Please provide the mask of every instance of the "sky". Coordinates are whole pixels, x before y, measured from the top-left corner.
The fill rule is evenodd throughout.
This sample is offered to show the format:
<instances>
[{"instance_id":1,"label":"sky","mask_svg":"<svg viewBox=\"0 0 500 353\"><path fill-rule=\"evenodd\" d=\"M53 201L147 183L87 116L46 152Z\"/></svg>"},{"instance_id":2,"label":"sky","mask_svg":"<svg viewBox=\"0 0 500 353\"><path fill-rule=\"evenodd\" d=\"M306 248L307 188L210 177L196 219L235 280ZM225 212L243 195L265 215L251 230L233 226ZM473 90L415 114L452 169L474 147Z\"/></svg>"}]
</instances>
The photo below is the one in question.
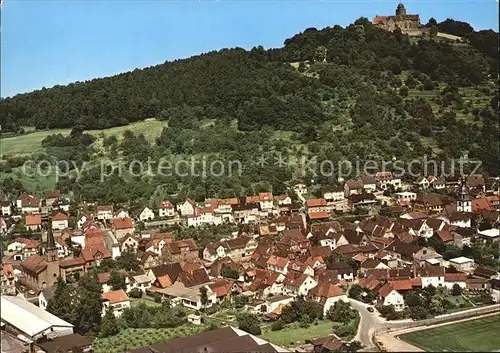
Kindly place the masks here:
<instances>
[{"instance_id":1,"label":"sky","mask_svg":"<svg viewBox=\"0 0 500 353\"><path fill-rule=\"evenodd\" d=\"M371 19L376 15L393 15L398 1L322 0L252 0L203 0L199 1L143 0L3 0L1 7L1 98L46 87L111 75L223 48L241 47L248 49L261 44L266 48L282 46L284 40L309 27L321 28L337 25L346 26L362 15ZM476 29L493 29L498 31L498 0L455 1L445 0L404 1L408 14L419 14L423 23L433 16L438 22L448 18L469 22Z\"/></svg>"}]
</instances>

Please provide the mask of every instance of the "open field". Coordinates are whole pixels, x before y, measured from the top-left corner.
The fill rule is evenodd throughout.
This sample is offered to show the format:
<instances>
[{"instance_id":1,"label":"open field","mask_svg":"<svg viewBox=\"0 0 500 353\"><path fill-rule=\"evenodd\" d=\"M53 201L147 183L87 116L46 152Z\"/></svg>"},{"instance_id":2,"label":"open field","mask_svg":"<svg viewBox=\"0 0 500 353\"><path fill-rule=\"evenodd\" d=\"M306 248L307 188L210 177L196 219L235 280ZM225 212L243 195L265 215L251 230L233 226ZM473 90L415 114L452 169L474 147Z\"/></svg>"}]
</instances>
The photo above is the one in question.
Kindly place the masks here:
<instances>
[{"instance_id":1,"label":"open field","mask_svg":"<svg viewBox=\"0 0 500 353\"><path fill-rule=\"evenodd\" d=\"M455 324L446 325L431 329L423 330L409 333L399 336L399 338L415 346L427 351L492 351L500 349L500 337L498 333L500 325L500 314L479 319L471 320Z\"/></svg>"},{"instance_id":2,"label":"open field","mask_svg":"<svg viewBox=\"0 0 500 353\"><path fill-rule=\"evenodd\" d=\"M317 325L313 324L306 328L302 328L298 326L298 323L293 323L281 330L277 331L264 331L260 337L282 347L293 346L297 344L297 342L302 343L306 340L327 336L334 333L333 330L334 325L340 325L340 323L335 323L329 320L321 320Z\"/></svg>"},{"instance_id":3,"label":"open field","mask_svg":"<svg viewBox=\"0 0 500 353\"><path fill-rule=\"evenodd\" d=\"M117 353L132 349L141 347L165 340L169 340L181 337L193 335L200 333L206 328L202 325L198 326L192 325L186 325L176 328L154 329L150 328L144 329L127 329L114 336L105 338L97 338L93 343L94 353Z\"/></svg>"},{"instance_id":4,"label":"open field","mask_svg":"<svg viewBox=\"0 0 500 353\"><path fill-rule=\"evenodd\" d=\"M41 143L47 136L60 133L67 136L71 131L71 129L54 129L50 130L38 131L12 137L2 138L0 142L0 153L2 157L7 157L28 155L34 152L39 152L41 148ZM144 134L147 140L152 142L161 134L161 130L166 126L166 122L160 121L153 119L146 120L130 124L125 126L115 127L103 130L89 130L87 132L98 138L102 138L113 135L119 140L122 138L123 134L126 130L130 130L137 134L140 133Z\"/></svg>"}]
</instances>

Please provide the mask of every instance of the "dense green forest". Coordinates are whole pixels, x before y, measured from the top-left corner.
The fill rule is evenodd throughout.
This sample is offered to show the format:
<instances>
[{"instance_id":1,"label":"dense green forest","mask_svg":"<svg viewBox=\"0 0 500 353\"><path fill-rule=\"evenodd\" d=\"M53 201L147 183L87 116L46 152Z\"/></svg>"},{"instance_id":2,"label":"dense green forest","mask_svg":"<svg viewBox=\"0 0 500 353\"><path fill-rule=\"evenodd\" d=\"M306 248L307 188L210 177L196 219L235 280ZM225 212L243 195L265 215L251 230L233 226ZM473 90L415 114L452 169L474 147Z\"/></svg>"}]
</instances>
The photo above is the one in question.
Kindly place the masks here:
<instances>
[{"instance_id":1,"label":"dense green forest","mask_svg":"<svg viewBox=\"0 0 500 353\"><path fill-rule=\"evenodd\" d=\"M49 136L42 144L44 151L36 157L93 162L105 158L126 161L165 157L172 159L203 155L210 159L243 161L243 175L216 177L110 176L104 184L99 181L99 168L88 169L78 181L70 177L59 181L59 187L83 199L100 199L112 202L153 199L159 185L165 185L163 192L178 197L190 196L194 198L236 196L266 190L281 194L292 181L303 180L310 182L311 177L296 173L296 166L302 156L316 156L319 160L415 158L427 155L442 161L460 157L466 150L469 157L484 161L482 171L491 175L498 175L498 33L490 30L476 32L467 23L450 20L438 23L432 18L426 26L464 38L460 43L442 41L435 37L410 38L399 31L387 32L375 27L365 17L344 28L337 26L320 30L310 28L286 40L282 48L267 50L258 46L249 51L238 48L209 53L115 76L41 90L0 100L0 114L4 121L1 126L8 131L19 131L21 126L34 126L38 129L74 128L70 136ZM107 137L96 147L94 139L82 131L123 125L153 117L168 124L155 141L149 141L142 135L129 131L121 139ZM271 160L283 155L288 160L284 165L270 167L254 163L265 152ZM336 183L336 177L319 176L313 181L321 185ZM8 168L15 168L22 164L22 159L4 156Z\"/></svg>"}]
</instances>

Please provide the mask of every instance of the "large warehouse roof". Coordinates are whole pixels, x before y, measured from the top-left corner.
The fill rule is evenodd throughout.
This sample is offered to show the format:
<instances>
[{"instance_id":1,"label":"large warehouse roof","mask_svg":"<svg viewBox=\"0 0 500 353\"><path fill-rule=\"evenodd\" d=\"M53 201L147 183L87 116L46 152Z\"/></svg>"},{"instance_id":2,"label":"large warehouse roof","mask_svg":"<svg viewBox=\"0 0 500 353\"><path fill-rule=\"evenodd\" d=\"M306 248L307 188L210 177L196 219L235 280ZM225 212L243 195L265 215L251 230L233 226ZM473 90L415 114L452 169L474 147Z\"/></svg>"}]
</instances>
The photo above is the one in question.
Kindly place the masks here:
<instances>
[{"instance_id":1,"label":"large warehouse roof","mask_svg":"<svg viewBox=\"0 0 500 353\"><path fill-rule=\"evenodd\" d=\"M32 337L54 327L61 327L72 328L73 325L55 316L20 297L10 296L1 296L1 320L7 324L15 327L19 330Z\"/></svg>"}]
</instances>

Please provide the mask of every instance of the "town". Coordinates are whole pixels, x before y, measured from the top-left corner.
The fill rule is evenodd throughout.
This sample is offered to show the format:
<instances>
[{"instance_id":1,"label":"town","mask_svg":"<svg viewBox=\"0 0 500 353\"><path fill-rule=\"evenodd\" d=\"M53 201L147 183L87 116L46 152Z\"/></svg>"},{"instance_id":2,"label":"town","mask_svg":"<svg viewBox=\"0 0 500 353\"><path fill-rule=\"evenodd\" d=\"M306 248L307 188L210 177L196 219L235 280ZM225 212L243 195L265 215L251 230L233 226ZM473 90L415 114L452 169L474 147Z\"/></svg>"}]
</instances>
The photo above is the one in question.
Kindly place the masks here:
<instances>
[{"instance_id":1,"label":"town","mask_svg":"<svg viewBox=\"0 0 500 353\"><path fill-rule=\"evenodd\" d=\"M207 343L216 346L227 339L249 333L267 341L252 341L252 346L269 345L269 351L309 351L371 348L374 340L366 331L391 327L391 322L425 320L445 314L480 310L477 314L498 311L500 300L500 237L498 226L500 219L499 179L476 174L461 178L423 176L406 183L387 171L323 189L319 198L310 194L308 184L296 184L283 196L265 192L241 198L213 199L198 202L188 199L176 205L164 199L158 207L145 207L132 214L125 208L88 202L78 204L57 190L46 191L41 195L22 194L16 199L2 200L2 329L9 338L26 349L55 352L54 347L63 347L65 353L76 347L82 351L111 351L117 347L99 346L101 341L120 334L124 327L143 327L127 324L138 320L136 308L164 308L183 312L172 327L183 324L197 332L207 325L221 336ZM59 301L70 303L82 288L85 279L96 282L98 323L69 322L52 314L62 312ZM224 229L228 232L214 241L186 237L179 229ZM293 327L304 329L325 323L334 334L306 339L293 333ZM143 346L125 345L122 351L139 352L160 343L149 340ZM285 340L274 333L290 332ZM62 290L67 286L75 292Z\"/></svg>"}]
</instances>

